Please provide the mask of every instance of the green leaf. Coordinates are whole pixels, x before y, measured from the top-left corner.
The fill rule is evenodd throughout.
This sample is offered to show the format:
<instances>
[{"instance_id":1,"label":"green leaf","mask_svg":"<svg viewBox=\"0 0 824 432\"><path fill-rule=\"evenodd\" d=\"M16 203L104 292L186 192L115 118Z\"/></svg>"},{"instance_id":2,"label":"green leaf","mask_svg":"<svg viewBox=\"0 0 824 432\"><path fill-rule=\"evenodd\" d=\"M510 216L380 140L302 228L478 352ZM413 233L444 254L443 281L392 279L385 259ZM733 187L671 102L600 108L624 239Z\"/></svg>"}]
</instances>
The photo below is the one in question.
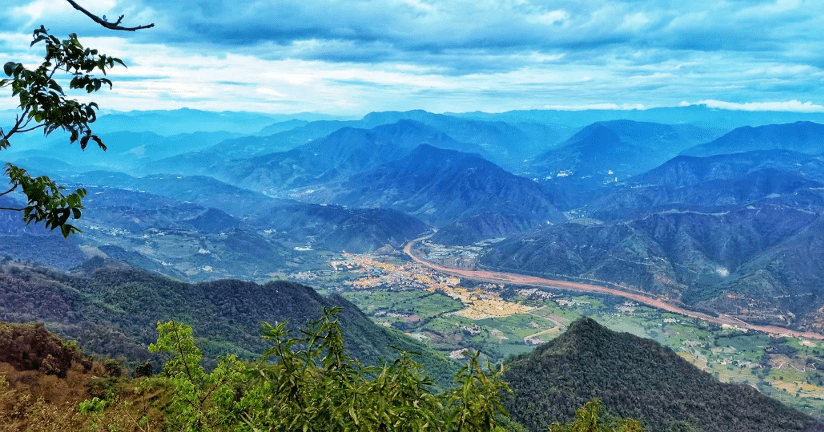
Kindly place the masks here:
<instances>
[{"instance_id":1,"label":"green leaf","mask_svg":"<svg viewBox=\"0 0 824 432\"><path fill-rule=\"evenodd\" d=\"M4 66L4 73L8 76L12 76L16 67L17 67L18 63L12 62L6 62Z\"/></svg>"}]
</instances>

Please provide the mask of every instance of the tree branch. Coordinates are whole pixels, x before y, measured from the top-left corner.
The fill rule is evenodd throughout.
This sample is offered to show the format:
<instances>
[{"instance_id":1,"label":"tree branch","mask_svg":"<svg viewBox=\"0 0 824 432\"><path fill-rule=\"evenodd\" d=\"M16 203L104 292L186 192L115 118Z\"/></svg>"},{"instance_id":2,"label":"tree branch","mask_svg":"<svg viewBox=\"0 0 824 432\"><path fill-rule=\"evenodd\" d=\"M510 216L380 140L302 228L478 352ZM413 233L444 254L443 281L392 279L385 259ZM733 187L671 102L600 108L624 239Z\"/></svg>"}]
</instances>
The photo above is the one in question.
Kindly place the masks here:
<instances>
[{"instance_id":1,"label":"tree branch","mask_svg":"<svg viewBox=\"0 0 824 432\"><path fill-rule=\"evenodd\" d=\"M37 125L27 129L18 130L17 132L22 133L29 132L35 130L39 128L45 127L45 124L39 124Z\"/></svg>"},{"instance_id":2,"label":"tree branch","mask_svg":"<svg viewBox=\"0 0 824 432\"><path fill-rule=\"evenodd\" d=\"M0 197L1 197L8 194L12 192L16 189L17 189L18 185L15 185L8 190L4 192L0 193Z\"/></svg>"},{"instance_id":3,"label":"tree branch","mask_svg":"<svg viewBox=\"0 0 824 432\"><path fill-rule=\"evenodd\" d=\"M111 23L90 12L82 7L73 0L65 0L77 10L81 12L94 21L108 29L124 31L135 31L154 27L154 23L147 25L143 25L135 27L124 27L120 25L125 15L121 15L115 23Z\"/></svg>"}]
</instances>

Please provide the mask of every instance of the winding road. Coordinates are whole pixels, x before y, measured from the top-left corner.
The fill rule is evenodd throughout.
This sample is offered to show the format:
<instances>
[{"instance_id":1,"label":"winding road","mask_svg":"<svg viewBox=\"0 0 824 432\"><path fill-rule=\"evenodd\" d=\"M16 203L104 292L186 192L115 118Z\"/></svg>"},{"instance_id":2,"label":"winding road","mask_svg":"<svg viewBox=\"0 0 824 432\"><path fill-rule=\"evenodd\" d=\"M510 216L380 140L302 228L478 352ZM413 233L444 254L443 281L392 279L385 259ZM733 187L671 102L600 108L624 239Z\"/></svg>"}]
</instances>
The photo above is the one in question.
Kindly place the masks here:
<instances>
[{"instance_id":1,"label":"winding road","mask_svg":"<svg viewBox=\"0 0 824 432\"><path fill-rule=\"evenodd\" d=\"M626 292L616 289L594 285L522 275L512 273L477 270L468 270L449 268L427 261L413 254L413 245L431 236L425 236L408 242L403 249L404 253L416 262L433 270L471 280L532 286L544 288L570 290L611 295L625 298L635 302L692 318L696 318L711 323L722 325L726 324L780 336L800 337L810 339L824 340L824 336L818 333L797 331L781 327L750 324L740 320L723 314L718 317L711 316L703 313L682 308L668 303L661 299L647 295Z\"/></svg>"}]
</instances>

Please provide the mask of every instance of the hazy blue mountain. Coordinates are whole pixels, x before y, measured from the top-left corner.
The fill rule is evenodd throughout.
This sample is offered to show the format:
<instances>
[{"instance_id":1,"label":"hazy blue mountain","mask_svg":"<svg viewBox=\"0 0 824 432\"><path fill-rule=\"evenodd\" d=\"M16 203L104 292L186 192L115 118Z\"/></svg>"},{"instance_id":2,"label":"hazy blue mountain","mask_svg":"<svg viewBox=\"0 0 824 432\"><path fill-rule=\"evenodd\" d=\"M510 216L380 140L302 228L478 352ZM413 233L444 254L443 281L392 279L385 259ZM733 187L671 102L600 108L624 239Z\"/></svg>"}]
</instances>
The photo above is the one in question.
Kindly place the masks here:
<instances>
[{"instance_id":1,"label":"hazy blue mountain","mask_svg":"<svg viewBox=\"0 0 824 432\"><path fill-rule=\"evenodd\" d=\"M29 174L40 173L49 173L49 176L70 175L83 171L78 168L61 160L55 159L51 157L37 156L30 156L32 157L10 158L14 165L26 169Z\"/></svg>"},{"instance_id":2,"label":"hazy blue mountain","mask_svg":"<svg viewBox=\"0 0 824 432\"><path fill-rule=\"evenodd\" d=\"M820 158L783 150L769 150L705 157L679 156L648 172L629 179L623 185L605 191L585 207L587 215L600 219L610 220L640 216L654 210L669 207L716 208L741 205L767 199L776 204L791 196L797 205L806 208L814 207L814 202L803 203L803 196L797 196L802 190L806 196L817 195L824 182L824 162ZM782 201L789 206L791 202Z\"/></svg>"},{"instance_id":3,"label":"hazy blue mountain","mask_svg":"<svg viewBox=\"0 0 824 432\"><path fill-rule=\"evenodd\" d=\"M107 251L112 252L114 258L173 277L189 280L210 280L242 274L249 279L260 280L285 269L293 254L290 248L223 212L169 198L138 191L130 191L108 187L87 186L88 194L84 200L85 209L82 219L75 224L84 232L65 240L54 235L39 235L34 239L23 232L11 232L5 239L6 244L25 242L39 246L38 250L29 252L24 248L4 247L4 253L11 257L65 268L63 254L71 244L71 256L80 255L79 259L69 260L76 265L94 255L108 256Z\"/></svg>"},{"instance_id":4,"label":"hazy blue mountain","mask_svg":"<svg viewBox=\"0 0 824 432\"><path fill-rule=\"evenodd\" d=\"M208 149L191 154L184 154L145 166L146 172L165 172L208 173L212 166L217 166L227 159L239 159L257 157L276 152L284 152L303 146L312 147L311 143L320 140L327 140L329 135L345 128L373 130L379 127L398 123L407 124L419 123L428 126L433 132L448 136L457 142L466 143L462 148L448 147L465 151L479 152L497 164L516 170L521 167L524 159L531 157L563 140L573 133L574 129L559 126L551 128L543 124L526 122L514 124L497 121L481 121L420 111L382 112L371 113L358 120L323 120L311 122L301 125L298 120L274 124L255 135L225 141ZM425 142L421 140L412 146ZM468 148L474 143L474 148Z\"/></svg>"},{"instance_id":5,"label":"hazy blue mountain","mask_svg":"<svg viewBox=\"0 0 824 432\"><path fill-rule=\"evenodd\" d=\"M816 112L764 111L740 111L709 108L701 105L625 110L528 110L499 113L490 113L476 112L455 114L451 113L449 115L488 121L523 122L533 122L551 125L562 125L570 127L582 127L597 122L615 120L628 120L640 122L650 122L668 124L688 124L720 130L722 134L737 127L787 123L801 120L824 123L824 113Z\"/></svg>"},{"instance_id":6,"label":"hazy blue mountain","mask_svg":"<svg viewBox=\"0 0 824 432\"><path fill-rule=\"evenodd\" d=\"M145 173L167 173L210 174L213 168L231 160L258 157L279 152L286 152L328 135L336 130L359 123L352 121L323 120L310 123L283 131L265 135L259 134L241 137L219 143L201 151L186 153L163 159L142 167Z\"/></svg>"},{"instance_id":7,"label":"hazy blue mountain","mask_svg":"<svg viewBox=\"0 0 824 432\"><path fill-rule=\"evenodd\" d=\"M142 191L213 209L197 217L201 225L194 225L198 232L211 232L210 228L227 213L259 230L275 230L281 233L278 238L295 244L306 245L325 250L347 250L351 252L362 252L375 250L387 244L397 246L420 235L428 228L422 221L390 209L368 209L346 208L334 205L314 205L288 200L271 198L260 193L238 188L205 176L152 175L140 178L135 178L121 173L91 172L72 180L95 185ZM226 220L221 229L240 226L239 222ZM187 221L190 225L194 219Z\"/></svg>"},{"instance_id":8,"label":"hazy blue mountain","mask_svg":"<svg viewBox=\"0 0 824 432\"><path fill-rule=\"evenodd\" d=\"M824 124L815 123L807 121L801 121L789 124L775 124L756 127L744 127L738 128L710 142L683 151L683 155L698 156L708 156L762 150L788 150L807 154L818 155L824 153Z\"/></svg>"},{"instance_id":9,"label":"hazy blue mountain","mask_svg":"<svg viewBox=\"0 0 824 432\"><path fill-rule=\"evenodd\" d=\"M346 192L334 199L340 203L353 206L391 208L413 215L435 225L440 225L486 213L498 214L515 224L519 231L539 225L562 220L563 216L553 207L551 195L540 186L528 179L516 176L477 155L441 149L428 145L420 145L404 158L386 164L364 173L352 176L342 187Z\"/></svg>"},{"instance_id":10,"label":"hazy blue mountain","mask_svg":"<svg viewBox=\"0 0 824 432\"><path fill-rule=\"evenodd\" d=\"M819 310L824 303L824 296L820 289L824 276L824 235L821 215L814 212L763 203L712 213L683 210L671 210L645 215L637 219L605 224L566 223L492 245L479 261L493 268L532 274L561 275L589 278L621 284L682 301L695 307L702 307L737 316L749 322L763 322L799 328L818 328L824 325L824 317Z\"/></svg>"},{"instance_id":11,"label":"hazy blue mountain","mask_svg":"<svg viewBox=\"0 0 824 432\"><path fill-rule=\"evenodd\" d=\"M220 112L205 111L183 108L183 109L163 111L138 111L105 113L100 115L94 125L95 133L106 133L120 131L153 132L165 136L184 133L224 131L245 134L253 133L273 123L296 119L301 120L313 121L332 117L313 114L293 114L289 115L226 111Z\"/></svg>"},{"instance_id":12,"label":"hazy blue mountain","mask_svg":"<svg viewBox=\"0 0 824 432\"><path fill-rule=\"evenodd\" d=\"M59 169L72 168L76 172L98 169L133 171L139 170L141 165L149 164L156 160L183 153L188 153L207 148L238 134L224 132L198 132L164 136L151 132L140 132L120 131L99 135L108 149L103 152L93 143L88 146L85 151L81 151L78 144L70 144L67 138L59 135L52 136L40 141L30 141L10 147L9 158L15 162L26 161L41 161L45 158L52 158L59 154L61 163L55 165ZM44 166L45 172L53 172ZM67 168L64 164L70 164Z\"/></svg>"},{"instance_id":13,"label":"hazy blue mountain","mask_svg":"<svg viewBox=\"0 0 824 432\"><path fill-rule=\"evenodd\" d=\"M478 144L484 157L499 165L511 170L520 168L524 161L561 142L573 134L575 129L557 126L552 128L544 124L527 122L509 123L501 121L485 121L469 119L448 115L430 113L422 110L403 112L382 112L370 113L362 119L364 123L373 125L393 123L402 120L413 120L433 127L461 142Z\"/></svg>"},{"instance_id":14,"label":"hazy blue mountain","mask_svg":"<svg viewBox=\"0 0 824 432\"><path fill-rule=\"evenodd\" d=\"M594 397L601 399L604 409L621 417L631 417L643 421L645 431L654 432L692 430L711 432L726 432L819 431L823 426L812 418L771 399L746 384L724 384L685 360L671 350L651 340L611 331L589 318L581 318L571 324L564 333L531 353L518 356L507 362L504 375L514 393L505 399L505 405L513 419L536 431L546 431L552 422L572 422L575 418L575 410Z\"/></svg>"},{"instance_id":15,"label":"hazy blue mountain","mask_svg":"<svg viewBox=\"0 0 824 432\"><path fill-rule=\"evenodd\" d=\"M309 243L316 248L330 250L346 249L352 252L372 251L387 244L399 245L426 230L427 226L419 220L393 210L346 208L334 205L314 205L288 200L271 198L260 193L235 187L209 177L200 176L153 175L137 178L120 173L102 172L91 172L71 179L87 185L96 185L145 192L204 207L218 209L247 223L259 230L276 230L281 232L281 238L288 238L289 242L305 245ZM231 226L239 226L232 221Z\"/></svg>"},{"instance_id":16,"label":"hazy blue mountain","mask_svg":"<svg viewBox=\"0 0 824 432\"><path fill-rule=\"evenodd\" d=\"M39 224L24 230L20 213L0 212L0 235L6 234L6 255L65 268L80 264L90 254L102 253L135 266L186 280L211 280L220 277L243 277L263 279L270 274L288 270L303 252L294 252L295 247L332 251L369 252L388 245L397 247L428 230L428 226L419 220L391 209L355 209L332 205L322 206L270 198L262 194L234 187L208 177L163 175L155 175L137 178L121 173L97 172L56 179L72 187L85 187L89 191L84 203L87 207L79 224L84 233L67 241L43 230ZM40 245L38 250L27 248L26 242Z\"/></svg>"},{"instance_id":17,"label":"hazy blue mountain","mask_svg":"<svg viewBox=\"0 0 824 432\"><path fill-rule=\"evenodd\" d=\"M781 150L759 150L761 151L740 152L709 157L678 156L655 168L641 175L629 179L628 184L633 185L656 184L671 187L695 186L716 180L739 179L745 178L758 171L767 170L781 171L794 174L800 177L818 181L824 181L824 161L820 158L793 151Z\"/></svg>"},{"instance_id":18,"label":"hazy blue mountain","mask_svg":"<svg viewBox=\"0 0 824 432\"><path fill-rule=\"evenodd\" d=\"M567 194L568 207L574 207L581 204L581 192L589 191L622 181L628 177L641 173L657 166L699 142L704 142L713 135L709 131L689 125L668 125L652 123L642 123L622 120L596 123L586 127L562 144L535 157L529 165L529 175L539 181Z\"/></svg>"},{"instance_id":19,"label":"hazy blue mountain","mask_svg":"<svg viewBox=\"0 0 824 432\"><path fill-rule=\"evenodd\" d=\"M188 176L164 174L155 174L142 177L133 177L123 173L103 171L93 171L66 179L83 184L147 192L151 194L158 195L184 202L192 202L204 207L214 207L236 217L242 217L265 211L269 208L280 205L289 203L289 201L271 198L261 193L236 187L207 176Z\"/></svg>"},{"instance_id":20,"label":"hazy blue mountain","mask_svg":"<svg viewBox=\"0 0 824 432\"><path fill-rule=\"evenodd\" d=\"M303 120L291 119L293 120L281 121L277 122L267 126L258 131L255 135L262 136L267 136L275 134L292 130L305 125L310 122Z\"/></svg>"},{"instance_id":21,"label":"hazy blue mountain","mask_svg":"<svg viewBox=\"0 0 824 432\"><path fill-rule=\"evenodd\" d=\"M287 152L276 153L248 159L229 161L214 167L213 172L217 178L250 189L264 191L275 191L311 185L325 185L344 180L350 176L402 157L418 144L425 143L442 148L469 150L478 150L477 146L456 141L433 128L414 121L401 121L390 125L382 125L370 130L351 128L342 128L323 138L309 143ZM327 198L319 193L321 203ZM304 195L303 199L312 200Z\"/></svg>"},{"instance_id":22,"label":"hazy blue mountain","mask_svg":"<svg viewBox=\"0 0 824 432\"><path fill-rule=\"evenodd\" d=\"M59 231L53 232L44 228L42 224L31 224L27 226L23 221L23 213L14 211L0 211L0 258L14 258L29 261L45 263L60 269L68 269L76 266L87 260L86 256L75 242L63 238ZM6 197L0 197L0 207L21 208L21 202Z\"/></svg>"},{"instance_id":23,"label":"hazy blue mountain","mask_svg":"<svg viewBox=\"0 0 824 432\"><path fill-rule=\"evenodd\" d=\"M333 205L319 205L299 203L293 203L272 208L249 219L249 223L261 229L274 229L297 242L303 241L317 248L336 251L345 250L349 252L358 253L373 251L386 245L399 248L405 243L427 232L430 228L420 220L397 211L389 209L354 209Z\"/></svg>"}]
</instances>

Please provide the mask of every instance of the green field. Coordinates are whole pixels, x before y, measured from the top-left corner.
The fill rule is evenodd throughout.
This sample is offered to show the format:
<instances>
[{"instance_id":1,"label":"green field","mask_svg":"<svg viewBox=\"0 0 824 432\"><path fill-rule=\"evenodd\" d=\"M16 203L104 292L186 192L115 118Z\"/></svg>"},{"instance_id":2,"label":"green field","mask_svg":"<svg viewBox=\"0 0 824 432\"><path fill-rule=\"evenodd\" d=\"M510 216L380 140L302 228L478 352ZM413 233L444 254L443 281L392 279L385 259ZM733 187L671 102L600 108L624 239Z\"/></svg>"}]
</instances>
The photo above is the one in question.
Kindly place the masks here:
<instances>
[{"instance_id":1,"label":"green field","mask_svg":"<svg viewBox=\"0 0 824 432\"><path fill-rule=\"evenodd\" d=\"M757 332L726 329L690 318L639 305L619 311L622 303L606 297L588 295L558 294L552 298L529 298L516 294L507 299L538 308L528 313L499 318L470 319L451 313L463 309L461 302L442 294L423 291L358 290L343 292L344 297L353 302L374 320L426 338L425 342L431 347L446 354L468 348L481 350L485 357L494 362L499 362L511 356L531 351L535 344L549 341L563 331L569 323L582 316L589 316L610 329L656 340L723 381L752 385L771 396L817 417L824 417L824 343L793 338L778 338ZM786 357L800 371L788 365L778 366L773 363Z\"/></svg>"}]
</instances>

